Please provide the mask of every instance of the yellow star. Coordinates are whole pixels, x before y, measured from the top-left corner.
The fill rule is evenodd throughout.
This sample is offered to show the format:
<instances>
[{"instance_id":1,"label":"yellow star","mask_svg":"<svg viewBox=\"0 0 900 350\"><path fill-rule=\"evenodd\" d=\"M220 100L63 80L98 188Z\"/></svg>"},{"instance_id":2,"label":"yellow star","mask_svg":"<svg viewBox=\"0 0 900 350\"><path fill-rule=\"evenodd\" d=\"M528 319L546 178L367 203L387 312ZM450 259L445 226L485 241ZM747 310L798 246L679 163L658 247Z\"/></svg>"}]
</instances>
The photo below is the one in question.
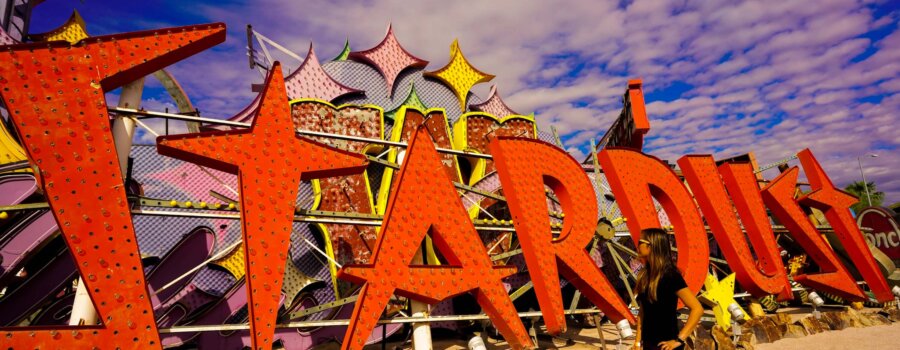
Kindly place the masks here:
<instances>
[{"instance_id":1,"label":"yellow star","mask_svg":"<svg viewBox=\"0 0 900 350\"><path fill-rule=\"evenodd\" d=\"M246 273L245 269L244 250L242 244L236 246L226 255L210 263L224 269L237 279L240 279L244 277Z\"/></svg>"},{"instance_id":2,"label":"yellow star","mask_svg":"<svg viewBox=\"0 0 900 350\"><path fill-rule=\"evenodd\" d=\"M713 308L717 324L726 329L731 328L731 314L727 308L733 304L738 305L734 297L735 275L736 274L732 273L720 281L713 274L707 275L704 285L706 291L700 296L713 304ZM750 319L746 312L741 308L743 314L745 319Z\"/></svg>"},{"instance_id":3,"label":"yellow star","mask_svg":"<svg viewBox=\"0 0 900 350\"><path fill-rule=\"evenodd\" d=\"M67 21L67 22L57 28L47 32L39 34L33 34L29 35L30 40L38 42L43 41L58 41L60 40L69 42L70 44L74 44L84 39L89 37L84 20L80 15L76 9Z\"/></svg>"},{"instance_id":4,"label":"yellow star","mask_svg":"<svg viewBox=\"0 0 900 350\"><path fill-rule=\"evenodd\" d=\"M432 72L426 72L425 75L438 79L445 83L456 95L460 103L460 110L465 113L466 107L466 98L470 89L476 84L492 80L494 76L480 71L472 66L467 60L459 48L458 40L454 40L452 45L450 54L451 58L449 63L442 68Z\"/></svg>"}]
</instances>

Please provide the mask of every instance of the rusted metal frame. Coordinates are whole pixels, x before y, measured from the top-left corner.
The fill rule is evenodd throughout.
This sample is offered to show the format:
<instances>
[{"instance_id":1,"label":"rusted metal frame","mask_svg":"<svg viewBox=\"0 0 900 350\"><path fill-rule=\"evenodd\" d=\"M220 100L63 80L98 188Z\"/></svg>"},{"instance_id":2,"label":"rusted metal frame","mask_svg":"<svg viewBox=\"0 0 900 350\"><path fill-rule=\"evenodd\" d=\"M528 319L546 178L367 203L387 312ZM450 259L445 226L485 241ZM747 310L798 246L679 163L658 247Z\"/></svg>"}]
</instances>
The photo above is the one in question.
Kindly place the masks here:
<instances>
[{"instance_id":1,"label":"rusted metal frame","mask_svg":"<svg viewBox=\"0 0 900 350\"><path fill-rule=\"evenodd\" d=\"M151 211L135 209L130 212L136 215L158 216L171 217L189 217L210 218L223 219L240 220L240 214L197 213L192 213L165 211ZM306 216L294 215L294 222L306 222L313 223L336 224L359 225L372 226L381 226L382 220L359 220L323 219L310 216Z\"/></svg>"},{"instance_id":2,"label":"rusted metal frame","mask_svg":"<svg viewBox=\"0 0 900 350\"><path fill-rule=\"evenodd\" d=\"M206 123L215 125L219 125L250 128L250 123L238 122L220 119L199 117L168 113L115 107L109 107L109 111L115 113L117 117L125 117L120 114L130 114L156 118L163 118ZM336 134L304 130L297 130L296 133L302 136L308 136L328 138L369 143L406 148L408 144L402 142L398 142L385 140ZM492 155L442 148L436 148L437 152L462 156L487 159L492 159Z\"/></svg>"},{"instance_id":3,"label":"rusted metal frame","mask_svg":"<svg viewBox=\"0 0 900 350\"><path fill-rule=\"evenodd\" d=\"M24 160L0 165L0 173L14 171L31 167L29 160Z\"/></svg>"},{"instance_id":4,"label":"rusted metal frame","mask_svg":"<svg viewBox=\"0 0 900 350\"><path fill-rule=\"evenodd\" d=\"M178 277L171 281L167 284L151 292L151 295L155 295L169 288L190 275L204 267L209 263L219 259L230 253L232 249L243 243L240 239L224 249L218 254L214 255Z\"/></svg>"},{"instance_id":5,"label":"rusted metal frame","mask_svg":"<svg viewBox=\"0 0 900 350\"><path fill-rule=\"evenodd\" d=\"M268 49L265 44L256 34L254 30L254 35L258 43L259 43L268 64L271 65L273 61L269 52Z\"/></svg>"},{"instance_id":6,"label":"rusted metal frame","mask_svg":"<svg viewBox=\"0 0 900 350\"><path fill-rule=\"evenodd\" d=\"M594 156L598 150L596 146L595 140L592 138L590 141L591 154L592 154L591 158L593 162L595 173L594 179L600 191L600 196L605 198L604 187L600 179L599 172L600 167L599 162L596 156ZM602 201L599 206L601 210L601 216L608 219L608 210L606 205Z\"/></svg>"},{"instance_id":7,"label":"rusted metal frame","mask_svg":"<svg viewBox=\"0 0 900 350\"><path fill-rule=\"evenodd\" d=\"M623 123L623 118L627 118L627 107L623 106L623 107L620 111L619 115L613 123L608 129L607 133L604 134L597 145L597 148L603 148L610 142L610 138L612 138L610 131L621 127L622 121ZM592 154L591 157L595 157L595 154Z\"/></svg>"},{"instance_id":8,"label":"rusted metal frame","mask_svg":"<svg viewBox=\"0 0 900 350\"><path fill-rule=\"evenodd\" d=\"M495 249L506 239L509 234L510 233L504 233L496 243L488 249L487 253L490 255L493 253L494 249Z\"/></svg>"},{"instance_id":9,"label":"rusted metal frame","mask_svg":"<svg viewBox=\"0 0 900 350\"><path fill-rule=\"evenodd\" d=\"M728 265L728 262L725 260L717 258L711 257L709 257L709 261L712 262L721 264L726 265ZM675 248L674 245L671 249L672 252L676 252L677 254L678 250L676 246ZM706 231L709 232L709 230Z\"/></svg>"},{"instance_id":10,"label":"rusted metal frame","mask_svg":"<svg viewBox=\"0 0 900 350\"><path fill-rule=\"evenodd\" d=\"M216 193L219 196L213 195L227 203L235 204L234 208L223 207L217 203L220 207L215 206L209 207L196 207L193 203L189 206L178 204L173 205L171 200L159 199L140 197L132 197L128 200L137 202L144 207L174 208L189 209L194 209L212 211L223 211L230 212L239 210L240 206L239 202L234 201L220 194ZM383 219L383 215L352 212L342 212L302 209L297 209L296 213L300 215L304 215L312 217L322 217L352 219L362 219L379 220ZM489 220L475 220L474 223L478 225L483 225L496 226L491 224ZM185 203L185 201L173 200L178 203Z\"/></svg>"},{"instance_id":11,"label":"rusted metal frame","mask_svg":"<svg viewBox=\"0 0 900 350\"><path fill-rule=\"evenodd\" d=\"M610 249L611 254L615 260L619 261L622 265L623 266L628 266L628 264L625 260L615 249L611 249L609 246L608 249ZM632 279L637 280L637 276L634 273L630 268L629 268L624 271L627 271L627 275L631 277Z\"/></svg>"},{"instance_id":12,"label":"rusted metal frame","mask_svg":"<svg viewBox=\"0 0 900 350\"><path fill-rule=\"evenodd\" d=\"M793 155L778 161L764 165L754 172L756 174L760 173L767 170L780 166L780 165L788 163L790 161L798 158L797 154L793 154Z\"/></svg>"},{"instance_id":13,"label":"rusted metal frame","mask_svg":"<svg viewBox=\"0 0 900 350\"><path fill-rule=\"evenodd\" d=\"M561 204L557 198L550 192L544 192L546 193L546 197L552 201L556 204L561 206Z\"/></svg>"},{"instance_id":14,"label":"rusted metal frame","mask_svg":"<svg viewBox=\"0 0 900 350\"><path fill-rule=\"evenodd\" d=\"M811 291L815 290L813 288L805 287L795 287L790 290L793 292L802 291L806 290L807 291ZM745 292L743 293L735 293L733 297L735 298L739 298L754 297L750 294ZM864 281L856 281L857 285L864 285L867 283ZM869 300L873 302L877 302L878 301L873 298L869 298ZM841 305L839 306L843 306L845 305Z\"/></svg>"},{"instance_id":15,"label":"rusted metal frame","mask_svg":"<svg viewBox=\"0 0 900 350\"><path fill-rule=\"evenodd\" d=\"M211 196L222 201L226 203L234 203L237 205L238 200L229 197L214 190L210 190L209 192L210 196Z\"/></svg>"},{"instance_id":16,"label":"rusted metal frame","mask_svg":"<svg viewBox=\"0 0 900 350\"><path fill-rule=\"evenodd\" d=\"M622 258L618 254L610 244L611 241L607 241L607 249L611 254L612 258L613 256L614 263L619 273L619 276L625 286L630 298L633 306L637 304L636 298L627 277L622 266L626 264ZM629 268L629 273L633 274Z\"/></svg>"},{"instance_id":17,"label":"rusted metal frame","mask_svg":"<svg viewBox=\"0 0 900 350\"><path fill-rule=\"evenodd\" d=\"M264 64L257 61L256 51L253 44L254 35L253 34L252 25L248 24L247 27L247 48L248 52L249 64L251 70L255 69L265 78L268 72L271 61L267 59L267 62ZM265 50L266 49L264 44L260 43L260 47Z\"/></svg>"},{"instance_id":18,"label":"rusted metal frame","mask_svg":"<svg viewBox=\"0 0 900 350\"><path fill-rule=\"evenodd\" d=\"M502 260L503 259L520 254L521 254L523 249L519 248L514 250L513 250L495 255L491 256L491 260L494 261Z\"/></svg>"},{"instance_id":19,"label":"rusted metal frame","mask_svg":"<svg viewBox=\"0 0 900 350\"><path fill-rule=\"evenodd\" d=\"M301 209L297 211L297 213L315 217L345 218L369 219L374 220L379 220L383 219L383 216L375 214L371 214L348 212L341 212L327 211L313 210Z\"/></svg>"},{"instance_id":20,"label":"rusted metal frame","mask_svg":"<svg viewBox=\"0 0 900 350\"><path fill-rule=\"evenodd\" d=\"M38 203L32 203L22 204L7 206L0 206L0 211L21 211L28 210L47 209L49 208L49 204L45 202Z\"/></svg>"},{"instance_id":21,"label":"rusted metal frame","mask_svg":"<svg viewBox=\"0 0 900 350\"><path fill-rule=\"evenodd\" d=\"M346 140L351 141L367 142L376 144L380 144L389 146L402 147L407 148L408 144L402 142L398 142L376 139L352 136L335 134L304 130L297 130L297 133L303 136L311 136ZM437 152L462 156L487 159L492 159L492 156L488 154L476 153L436 147Z\"/></svg>"},{"instance_id":22,"label":"rusted metal frame","mask_svg":"<svg viewBox=\"0 0 900 350\"><path fill-rule=\"evenodd\" d=\"M557 130L555 126L551 125L550 128L555 141L557 146L564 149L564 146L559 135Z\"/></svg>"},{"instance_id":23,"label":"rusted metal frame","mask_svg":"<svg viewBox=\"0 0 900 350\"><path fill-rule=\"evenodd\" d=\"M467 321L488 320L487 314L476 314L474 315L430 316L415 317L417 316L399 317L379 320L377 324L429 323L436 322L461 321ZM160 328L159 333L164 334L175 333L198 332L221 331L237 331L249 329L249 324L224 324L222 325L196 326L179 326L167 328ZM276 325L276 329L295 328L305 328L339 326L347 326L350 320L328 320L326 321L302 321L285 323ZM584 314L598 314L602 312L597 309L579 309L566 311L565 314L569 315ZM543 315L541 311L530 311L526 312L519 312L517 316L521 318L532 317L540 317Z\"/></svg>"},{"instance_id":24,"label":"rusted metal frame","mask_svg":"<svg viewBox=\"0 0 900 350\"><path fill-rule=\"evenodd\" d=\"M248 24L246 28L247 37L247 41L248 47L247 45L249 61L249 66L251 70L256 68L255 55L255 50L253 49L252 36L252 25Z\"/></svg>"},{"instance_id":25,"label":"rusted metal frame","mask_svg":"<svg viewBox=\"0 0 900 350\"><path fill-rule=\"evenodd\" d=\"M527 292L533 289L533 283L532 281L528 281L527 283L520 287L510 295L510 300L515 301L516 300Z\"/></svg>"},{"instance_id":26,"label":"rusted metal frame","mask_svg":"<svg viewBox=\"0 0 900 350\"><path fill-rule=\"evenodd\" d=\"M194 116L179 114L133 109L127 108L109 107L108 110L116 114L116 117L124 117L130 115L138 115L148 117L172 119L178 120L198 122L220 125L239 127L250 127L250 123L236 122L219 119Z\"/></svg>"},{"instance_id":27,"label":"rusted metal frame","mask_svg":"<svg viewBox=\"0 0 900 350\"><path fill-rule=\"evenodd\" d=\"M605 148L609 143L611 138L616 137L615 132L621 128L623 129L627 127L625 124L634 124L634 122L631 107L631 102L629 96L629 90L627 90L622 96L622 100L623 106L618 116L611 126L607 130L597 145L597 149ZM596 156L596 152L590 156L592 156L592 157ZM629 135L629 137L633 135Z\"/></svg>"},{"instance_id":28,"label":"rusted metal frame","mask_svg":"<svg viewBox=\"0 0 900 350\"><path fill-rule=\"evenodd\" d=\"M462 194L462 198L466 199L471 205L473 205L493 220L498 220L492 214L487 211L482 207L475 201L469 198L466 194Z\"/></svg>"},{"instance_id":29,"label":"rusted metal frame","mask_svg":"<svg viewBox=\"0 0 900 350\"><path fill-rule=\"evenodd\" d=\"M254 30L250 29L257 40L264 41L268 43L281 51L292 58L296 59L302 63L304 60L301 56L295 53L262 34ZM261 45L269 61L272 62L272 59L264 45Z\"/></svg>"},{"instance_id":30,"label":"rusted metal frame","mask_svg":"<svg viewBox=\"0 0 900 350\"><path fill-rule=\"evenodd\" d=\"M240 220L240 214L200 213L193 213L169 211L152 211L137 209L132 209L131 213L137 215L172 217L185 217L208 218L232 220ZM360 219L356 220L344 219L324 219L313 216L295 215L294 222L307 222L312 223L356 225L373 226L382 226L382 220L372 220ZM475 224L476 230L483 231L511 232L515 232L515 227L504 227ZM562 230L556 229L552 231L558 233ZM9 207L0 207L0 210L4 210Z\"/></svg>"},{"instance_id":31,"label":"rusted metal frame","mask_svg":"<svg viewBox=\"0 0 900 350\"><path fill-rule=\"evenodd\" d=\"M454 186L458 189L464 190L470 192L475 193L482 196L505 202L506 198L503 196L485 191L458 182L454 182Z\"/></svg>"},{"instance_id":32,"label":"rusted metal frame","mask_svg":"<svg viewBox=\"0 0 900 350\"><path fill-rule=\"evenodd\" d=\"M306 308L290 314L290 318L294 319L310 315L330 309L336 307L348 304L354 302L358 299L358 295L359 294L344 298L331 302L314 306L315 307Z\"/></svg>"},{"instance_id":33,"label":"rusted metal frame","mask_svg":"<svg viewBox=\"0 0 900 350\"><path fill-rule=\"evenodd\" d=\"M238 219L238 215L232 214L200 213L158 211L131 210L133 214L164 216L201 217L208 218ZM314 217L352 218L380 220L382 216L371 214L344 212L302 210L297 213L305 214L314 220ZM0 211L17 211L45 209L50 207L46 202L22 204L8 206L0 206ZM514 227L500 227L491 225L485 220L473 220L478 230L510 232L515 232ZM142 205L157 207L172 208L172 204L166 204L165 200L142 198ZM208 211L236 211L239 204L235 202L236 208L232 209L197 208L184 206L173 206L182 209L194 209ZM634 251L616 242L610 241L615 246L631 255L636 256ZM346 224L356 224L376 226L380 226L380 222L375 223L363 221L358 222L353 221ZM616 237L631 237L628 230L616 230ZM823 233L834 232L830 226L818 226L817 230ZM773 232L778 233L790 233L782 226L773 226ZM306 221L303 216L295 216L295 221ZM872 228L862 227L863 232L872 232ZM724 260L713 258L715 262L726 264ZM553 232L559 232L559 229L553 229ZM136 200L133 196L130 200ZM711 232L707 228L707 233Z\"/></svg>"},{"instance_id":34,"label":"rusted metal frame","mask_svg":"<svg viewBox=\"0 0 900 350\"><path fill-rule=\"evenodd\" d=\"M606 241L614 247L621 250L626 253L633 257L635 257L638 255L637 252L613 240ZM629 236L630 238L630 233Z\"/></svg>"},{"instance_id":35,"label":"rusted metal frame","mask_svg":"<svg viewBox=\"0 0 900 350\"><path fill-rule=\"evenodd\" d=\"M365 158L371 162L377 163L396 170L400 169L400 165L396 163L385 160L374 156L368 155L366 153Z\"/></svg>"}]
</instances>

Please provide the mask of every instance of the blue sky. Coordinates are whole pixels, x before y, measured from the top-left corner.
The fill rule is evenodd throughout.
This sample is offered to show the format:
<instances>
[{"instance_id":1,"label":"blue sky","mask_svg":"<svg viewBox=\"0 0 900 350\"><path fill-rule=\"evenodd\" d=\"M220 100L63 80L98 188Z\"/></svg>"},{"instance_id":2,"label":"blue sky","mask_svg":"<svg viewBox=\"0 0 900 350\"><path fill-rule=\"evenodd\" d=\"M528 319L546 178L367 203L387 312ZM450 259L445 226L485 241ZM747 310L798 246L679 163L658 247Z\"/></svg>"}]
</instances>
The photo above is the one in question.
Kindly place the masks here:
<instances>
[{"instance_id":1,"label":"blue sky","mask_svg":"<svg viewBox=\"0 0 900 350\"><path fill-rule=\"evenodd\" d=\"M314 41L319 58L334 57L348 38L353 50L368 49L380 41L389 23L402 44L413 54L429 61L429 71L447 63L449 45L456 37L473 66L497 76L491 83L479 85L473 90L484 97L491 84L496 84L508 105L523 114L534 112L541 127L557 126L569 151L579 156L586 151L589 139L600 137L618 113L621 95L629 78L643 78L652 129L644 151L672 161L685 154L711 154L722 158L754 150L761 163L773 162L810 147L838 186L860 179L857 157L872 152L880 157L863 159L867 178L888 194L886 203L900 202L900 178L895 171L900 163L900 136L894 125L900 123L900 9L897 1L818 0L814 2L778 0L734 1L576 1L556 3L511 1L473 2L420 1L259 1L251 3L232 1L152 1L136 2L48 0L35 8L30 32L40 32L57 27L76 9L82 14L92 35L211 22L224 22L229 26L227 42L170 68L204 116L229 116L241 110L254 98L249 84L261 82L259 74L248 69L245 51L247 25L301 54ZM174 107L157 83L149 81L145 94L147 108ZM288 67L299 63L283 59Z\"/></svg>"}]
</instances>

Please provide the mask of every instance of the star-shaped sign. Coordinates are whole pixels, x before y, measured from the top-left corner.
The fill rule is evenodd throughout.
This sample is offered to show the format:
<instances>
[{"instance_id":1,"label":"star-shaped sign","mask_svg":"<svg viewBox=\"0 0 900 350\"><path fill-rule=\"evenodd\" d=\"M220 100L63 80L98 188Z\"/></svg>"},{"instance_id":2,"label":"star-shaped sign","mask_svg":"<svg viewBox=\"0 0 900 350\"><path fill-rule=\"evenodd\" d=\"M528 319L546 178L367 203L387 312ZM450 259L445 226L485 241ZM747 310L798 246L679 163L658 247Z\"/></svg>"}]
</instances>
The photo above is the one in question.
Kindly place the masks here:
<instances>
[{"instance_id":1,"label":"star-shaped sign","mask_svg":"<svg viewBox=\"0 0 900 350\"><path fill-rule=\"evenodd\" d=\"M367 164L363 156L334 148L297 136L291 115L280 65L277 61L271 69L257 114L249 130L222 131L161 137L157 140L159 153L238 175L240 186L242 227L245 255L251 262L247 264L247 286L249 293L249 313L253 348L271 348L274 337L275 326L294 216L296 199L300 181L316 178L348 175L363 172Z\"/></svg>"},{"instance_id":2,"label":"star-shaped sign","mask_svg":"<svg viewBox=\"0 0 900 350\"><path fill-rule=\"evenodd\" d=\"M462 52L459 48L458 40L454 40L451 46L451 58L449 63L444 67L432 72L425 73L425 75L433 77L442 81L453 90L459 101L461 111L465 113L466 107L466 98L470 89L476 84L489 81L493 79L494 75L487 74L473 67L464 56Z\"/></svg>"},{"instance_id":3,"label":"star-shaped sign","mask_svg":"<svg viewBox=\"0 0 900 350\"><path fill-rule=\"evenodd\" d=\"M312 44L311 43L308 53L303 63L292 73L287 77L285 81L288 97L292 99L310 98L331 101L339 97L350 93L359 92L359 90L348 87L338 82L328 75L322 67L316 55Z\"/></svg>"},{"instance_id":4,"label":"star-shaped sign","mask_svg":"<svg viewBox=\"0 0 900 350\"><path fill-rule=\"evenodd\" d=\"M405 107L410 107L422 110L426 110L429 108L421 100L419 97L414 84L411 84L409 93L405 99L398 107L393 110L384 113L385 118L392 120L396 120L397 113L403 111Z\"/></svg>"},{"instance_id":5,"label":"star-shaped sign","mask_svg":"<svg viewBox=\"0 0 900 350\"><path fill-rule=\"evenodd\" d=\"M484 112L495 116L501 118L511 115L519 115L520 113L514 111L509 107L506 104L501 98L496 85L492 85L490 90L488 98L482 103L470 105L471 110Z\"/></svg>"},{"instance_id":6,"label":"star-shaped sign","mask_svg":"<svg viewBox=\"0 0 900 350\"><path fill-rule=\"evenodd\" d=\"M480 243L479 237L442 166L441 160L426 129L420 126L414 133L403 165L391 191L392 196L370 265L347 265L340 271L339 278L366 284L361 290L347 332L343 349L362 349L391 297L395 293L431 304L468 291L473 291L476 299L496 327L504 336L512 348L518 349L530 346L531 342L500 279L515 274L515 267L494 266ZM410 266L412 260L422 241L430 231L436 247L448 261L448 265L434 266Z\"/></svg>"},{"instance_id":7,"label":"star-shaped sign","mask_svg":"<svg viewBox=\"0 0 900 350\"><path fill-rule=\"evenodd\" d=\"M349 39L347 39L346 41L345 39L345 44L342 50L337 56L332 59L332 61L343 61L348 59L349 55L351 52L350 44L349 43Z\"/></svg>"},{"instance_id":8,"label":"star-shaped sign","mask_svg":"<svg viewBox=\"0 0 900 350\"><path fill-rule=\"evenodd\" d=\"M418 58L417 58L404 49L394 35L391 24L389 26L387 32L383 40L379 44L372 48L364 51L352 52L348 55L349 59L372 65L385 79L390 96L393 96L393 91L394 83L398 75L404 70L410 67L417 68L424 68L429 62Z\"/></svg>"},{"instance_id":9,"label":"star-shaped sign","mask_svg":"<svg viewBox=\"0 0 900 350\"><path fill-rule=\"evenodd\" d=\"M726 329L731 328L731 313L728 309L731 304L738 305L734 297L735 278L736 274L732 273L720 281L717 277L711 274L707 275L704 285L706 291L700 296L714 303L713 309L717 324ZM750 318L745 311L741 308L745 320Z\"/></svg>"}]
</instances>

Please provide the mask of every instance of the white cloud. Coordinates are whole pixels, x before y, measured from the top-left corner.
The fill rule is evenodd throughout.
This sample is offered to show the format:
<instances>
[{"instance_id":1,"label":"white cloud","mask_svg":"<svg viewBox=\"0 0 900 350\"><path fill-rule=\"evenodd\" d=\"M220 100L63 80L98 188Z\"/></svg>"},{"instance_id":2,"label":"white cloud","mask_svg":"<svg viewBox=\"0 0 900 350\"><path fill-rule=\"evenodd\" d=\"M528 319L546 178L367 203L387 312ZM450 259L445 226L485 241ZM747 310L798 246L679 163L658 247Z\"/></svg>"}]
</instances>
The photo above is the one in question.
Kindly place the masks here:
<instances>
[{"instance_id":1,"label":"white cloud","mask_svg":"<svg viewBox=\"0 0 900 350\"><path fill-rule=\"evenodd\" d=\"M754 150L761 163L772 162L810 146L838 186L859 179L855 156L874 151L884 155L866 161L867 177L888 193L888 202L900 201L900 179L892 171L900 161L900 136L888 126L900 122L900 35L897 12L876 19L867 1L821 0L814 2L774 0L664 1L575 1L556 3L511 1L469 2L377 0L373 1L294 2L269 0L245 4L217 4L192 8L193 14L230 25L227 42L170 68L205 116L226 116L238 112L253 99L248 86L262 79L247 68L245 24L250 23L259 31L301 54L312 41L320 57L332 57L348 37L353 50L367 49L379 42L391 21L398 39L413 54L430 61L429 71L444 65L449 58L449 45L456 37L469 60L479 69L496 75L495 81L511 108L526 114L534 111L540 127L557 126L571 153L586 152L589 138L599 138L618 114L627 79L639 77L644 81L652 130L646 147L649 152L672 161L685 153L711 153L720 158ZM670 101L654 101L650 96L675 82L682 82L692 87ZM876 28L892 32L885 38L860 37ZM871 103L872 97L887 96L879 103ZM485 83L474 91L484 93L489 85Z\"/></svg>"}]
</instances>

